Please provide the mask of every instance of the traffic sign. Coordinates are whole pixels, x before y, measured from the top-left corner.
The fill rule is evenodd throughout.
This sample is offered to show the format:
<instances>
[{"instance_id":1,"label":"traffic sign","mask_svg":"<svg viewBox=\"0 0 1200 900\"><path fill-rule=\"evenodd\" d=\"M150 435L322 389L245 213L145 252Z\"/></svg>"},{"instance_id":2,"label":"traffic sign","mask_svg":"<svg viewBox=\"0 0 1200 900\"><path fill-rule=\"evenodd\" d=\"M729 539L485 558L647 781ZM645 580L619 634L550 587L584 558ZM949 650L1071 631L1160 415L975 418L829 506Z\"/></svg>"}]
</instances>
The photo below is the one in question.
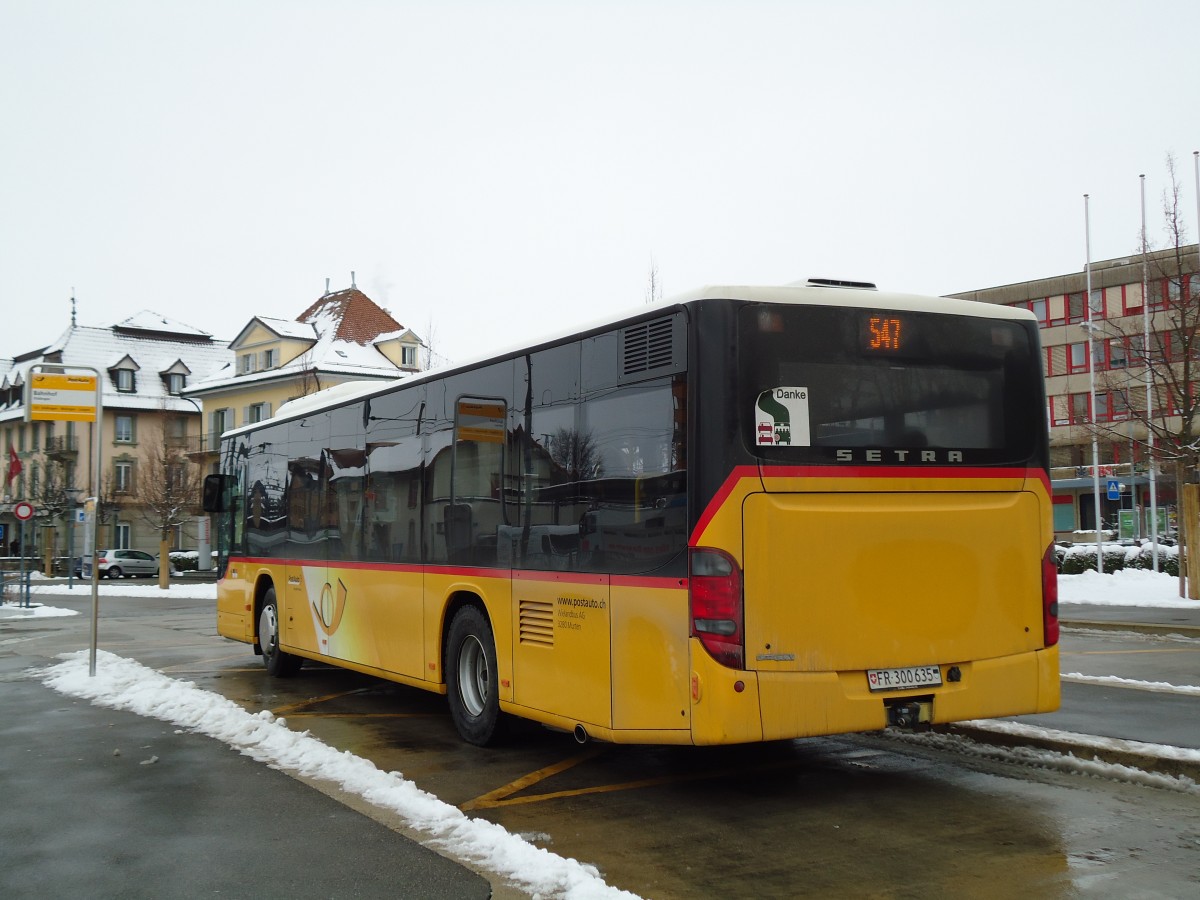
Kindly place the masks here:
<instances>
[{"instance_id":1,"label":"traffic sign","mask_svg":"<svg viewBox=\"0 0 1200 900\"><path fill-rule=\"evenodd\" d=\"M1118 480L1114 479L1109 479L1107 482L1107 499L1112 500L1120 500L1121 486Z\"/></svg>"},{"instance_id":2,"label":"traffic sign","mask_svg":"<svg viewBox=\"0 0 1200 900\"><path fill-rule=\"evenodd\" d=\"M22 521L26 521L32 518L34 513L34 509L32 505L26 501L20 501L14 505L13 513L16 518Z\"/></svg>"}]
</instances>

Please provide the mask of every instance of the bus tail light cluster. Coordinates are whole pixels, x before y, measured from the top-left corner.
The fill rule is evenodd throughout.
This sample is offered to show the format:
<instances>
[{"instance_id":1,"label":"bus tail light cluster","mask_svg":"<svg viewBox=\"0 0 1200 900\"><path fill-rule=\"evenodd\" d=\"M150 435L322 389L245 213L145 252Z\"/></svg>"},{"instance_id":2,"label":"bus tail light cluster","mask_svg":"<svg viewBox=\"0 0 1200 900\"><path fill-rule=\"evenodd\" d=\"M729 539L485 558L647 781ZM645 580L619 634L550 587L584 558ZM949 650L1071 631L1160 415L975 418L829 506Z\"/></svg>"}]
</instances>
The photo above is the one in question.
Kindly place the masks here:
<instances>
[{"instance_id":1,"label":"bus tail light cluster","mask_svg":"<svg viewBox=\"0 0 1200 900\"><path fill-rule=\"evenodd\" d=\"M735 560L723 551L706 548L691 548L689 554L689 588L692 636L697 637L711 656L725 667L744 669L743 601L741 572Z\"/></svg>"},{"instance_id":2,"label":"bus tail light cluster","mask_svg":"<svg viewBox=\"0 0 1200 900\"><path fill-rule=\"evenodd\" d=\"M1055 646L1059 639L1057 570L1053 544L1051 544L1044 556L1042 564L1042 587L1044 642L1046 647Z\"/></svg>"}]
</instances>

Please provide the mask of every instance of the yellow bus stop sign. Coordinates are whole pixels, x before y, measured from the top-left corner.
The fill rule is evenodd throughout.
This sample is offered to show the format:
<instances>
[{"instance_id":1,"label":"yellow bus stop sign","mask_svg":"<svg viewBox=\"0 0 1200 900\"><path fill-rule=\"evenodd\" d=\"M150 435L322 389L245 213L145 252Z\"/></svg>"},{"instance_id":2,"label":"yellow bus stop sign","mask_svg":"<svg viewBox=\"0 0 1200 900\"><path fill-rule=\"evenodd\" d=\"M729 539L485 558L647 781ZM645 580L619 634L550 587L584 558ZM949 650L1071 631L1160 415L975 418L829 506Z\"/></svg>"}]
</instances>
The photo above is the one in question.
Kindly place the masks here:
<instances>
[{"instance_id":1,"label":"yellow bus stop sign","mask_svg":"<svg viewBox=\"0 0 1200 900\"><path fill-rule=\"evenodd\" d=\"M58 421L95 422L97 403L97 376L85 375L46 373L31 373L27 408L29 421Z\"/></svg>"}]
</instances>

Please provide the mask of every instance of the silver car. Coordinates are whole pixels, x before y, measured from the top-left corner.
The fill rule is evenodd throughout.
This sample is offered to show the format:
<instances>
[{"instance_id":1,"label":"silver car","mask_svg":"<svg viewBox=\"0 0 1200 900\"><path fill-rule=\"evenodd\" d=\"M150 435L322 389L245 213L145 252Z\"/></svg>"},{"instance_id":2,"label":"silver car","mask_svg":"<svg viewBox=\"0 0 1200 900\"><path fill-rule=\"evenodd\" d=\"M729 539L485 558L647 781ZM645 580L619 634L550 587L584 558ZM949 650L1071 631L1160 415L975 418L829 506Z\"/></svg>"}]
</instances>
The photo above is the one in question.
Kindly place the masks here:
<instances>
[{"instance_id":1,"label":"silver car","mask_svg":"<svg viewBox=\"0 0 1200 900\"><path fill-rule=\"evenodd\" d=\"M97 553L100 577L119 578L123 576L137 577L142 576L150 577L158 574L159 568L158 558L144 551L128 549L119 550L101 550ZM84 570L90 572L90 559L84 559Z\"/></svg>"}]
</instances>

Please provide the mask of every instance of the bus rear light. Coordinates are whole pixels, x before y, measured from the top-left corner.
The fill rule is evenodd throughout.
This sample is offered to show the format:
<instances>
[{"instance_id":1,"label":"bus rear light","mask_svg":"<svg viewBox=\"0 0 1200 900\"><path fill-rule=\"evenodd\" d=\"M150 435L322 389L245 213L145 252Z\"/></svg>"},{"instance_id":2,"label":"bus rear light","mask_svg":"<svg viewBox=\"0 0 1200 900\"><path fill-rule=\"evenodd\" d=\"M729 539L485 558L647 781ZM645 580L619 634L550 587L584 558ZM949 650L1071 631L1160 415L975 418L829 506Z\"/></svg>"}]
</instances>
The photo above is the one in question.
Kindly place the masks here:
<instances>
[{"instance_id":1,"label":"bus rear light","mask_svg":"<svg viewBox=\"0 0 1200 900\"><path fill-rule=\"evenodd\" d=\"M1055 646L1059 640L1057 569L1053 543L1051 544L1044 556L1042 563L1042 588L1044 643L1046 647Z\"/></svg>"},{"instance_id":2,"label":"bus rear light","mask_svg":"<svg viewBox=\"0 0 1200 900\"><path fill-rule=\"evenodd\" d=\"M697 637L714 660L730 668L744 668L743 605L741 573L736 561L724 551L705 548L691 548L689 555L689 589L692 636Z\"/></svg>"}]
</instances>

